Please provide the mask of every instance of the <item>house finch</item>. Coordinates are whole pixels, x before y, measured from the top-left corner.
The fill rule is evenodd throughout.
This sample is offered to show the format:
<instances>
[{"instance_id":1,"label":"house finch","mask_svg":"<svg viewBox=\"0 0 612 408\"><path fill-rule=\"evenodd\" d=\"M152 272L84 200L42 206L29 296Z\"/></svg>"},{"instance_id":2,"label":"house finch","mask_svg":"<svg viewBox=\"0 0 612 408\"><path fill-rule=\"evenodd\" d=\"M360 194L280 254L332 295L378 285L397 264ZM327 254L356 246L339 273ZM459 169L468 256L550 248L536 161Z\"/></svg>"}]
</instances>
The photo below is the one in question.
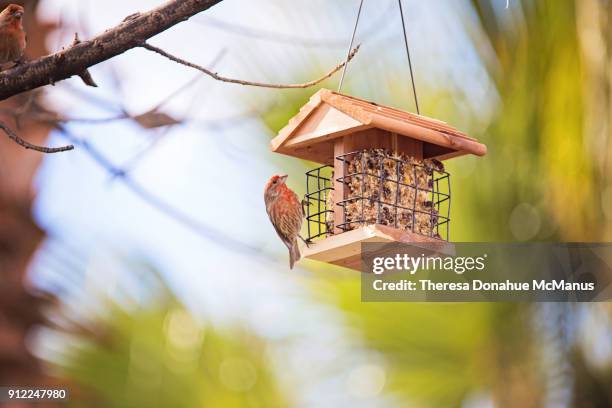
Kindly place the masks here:
<instances>
[{"instance_id":1,"label":"house finch","mask_svg":"<svg viewBox=\"0 0 612 408\"><path fill-rule=\"evenodd\" d=\"M304 215L302 204L295 192L288 188L285 183L288 176L273 175L265 186L264 197L267 213L277 233L283 242L289 248L290 262L290 268L292 269L294 265L301 257L297 241L303 221Z\"/></svg>"},{"instance_id":2,"label":"house finch","mask_svg":"<svg viewBox=\"0 0 612 408\"><path fill-rule=\"evenodd\" d=\"M4 68L7 63L14 63L20 60L26 47L26 35L23 29L22 22L22 18L24 13L24 9L21 5L11 4L0 13L0 67Z\"/></svg>"}]
</instances>

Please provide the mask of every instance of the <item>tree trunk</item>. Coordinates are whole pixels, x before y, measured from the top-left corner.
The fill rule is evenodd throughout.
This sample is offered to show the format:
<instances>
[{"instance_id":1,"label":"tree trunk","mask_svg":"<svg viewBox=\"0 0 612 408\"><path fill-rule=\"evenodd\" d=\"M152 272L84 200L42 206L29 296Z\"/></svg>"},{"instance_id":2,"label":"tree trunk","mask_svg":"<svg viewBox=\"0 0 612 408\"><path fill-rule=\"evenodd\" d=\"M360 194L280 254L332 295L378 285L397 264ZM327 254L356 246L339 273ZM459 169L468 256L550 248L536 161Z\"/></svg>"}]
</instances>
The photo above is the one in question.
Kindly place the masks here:
<instances>
[{"instance_id":1,"label":"tree trunk","mask_svg":"<svg viewBox=\"0 0 612 408\"><path fill-rule=\"evenodd\" d=\"M32 203L34 198L33 178L41 162L43 154L24 149L5 137L0 137L0 386L53 386L53 381L44 374L41 364L26 348L26 338L32 327L43 322L42 309L45 301L26 288L25 275L32 256L44 237L44 233L35 223L31 214ZM18 130L24 138L34 143L44 144L50 131L50 127L28 120L27 115L17 123L12 112L18 112L19 108L30 102L35 95L23 94L0 103L0 120ZM39 0L11 1L24 5L26 12L24 25L28 33L27 57L31 58L47 54L45 47L45 39L54 26L36 21L36 10ZM16 408L33 406L40 407L52 407L52 404L32 404L20 402L4 406ZM4 8L10 1L0 1L0 8Z\"/></svg>"}]
</instances>

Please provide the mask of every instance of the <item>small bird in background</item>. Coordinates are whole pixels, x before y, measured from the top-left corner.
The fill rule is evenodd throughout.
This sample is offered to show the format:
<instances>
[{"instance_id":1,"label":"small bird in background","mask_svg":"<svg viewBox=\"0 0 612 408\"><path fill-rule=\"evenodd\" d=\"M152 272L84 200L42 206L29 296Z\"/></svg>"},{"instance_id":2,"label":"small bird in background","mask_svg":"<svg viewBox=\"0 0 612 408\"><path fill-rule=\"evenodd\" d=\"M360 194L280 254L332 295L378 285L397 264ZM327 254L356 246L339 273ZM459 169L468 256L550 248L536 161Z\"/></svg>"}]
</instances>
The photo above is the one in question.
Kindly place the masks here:
<instances>
[{"instance_id":1,"label":"small bird in background","mask_svg":"<svg viewBox=\"0 0 612 408\"><path fill-rule=\"evenodd\" d=\"M302 204L295 192L288 188L286 184L287 175L280 176L276 174L270 178L265 188L264 197L267 213L277 233L283 242L289 248L290 262L290 270L301 257L297 237L301 238L300 232L304 216Z\"/></svg>"},{"instance_id":2,"label":"small bird in background","mask_svg":"<svg viewBox=\"0 0 612 408\"><path fill-rule=\"evenodd\" d=\"M11 67L20 62L23 56L24 51L26 47L26 34L23 28L22 21L24 10L22 6L14 4L9 4L0 14L0 69L5 69Z\"/></svg>"}]
</instances>

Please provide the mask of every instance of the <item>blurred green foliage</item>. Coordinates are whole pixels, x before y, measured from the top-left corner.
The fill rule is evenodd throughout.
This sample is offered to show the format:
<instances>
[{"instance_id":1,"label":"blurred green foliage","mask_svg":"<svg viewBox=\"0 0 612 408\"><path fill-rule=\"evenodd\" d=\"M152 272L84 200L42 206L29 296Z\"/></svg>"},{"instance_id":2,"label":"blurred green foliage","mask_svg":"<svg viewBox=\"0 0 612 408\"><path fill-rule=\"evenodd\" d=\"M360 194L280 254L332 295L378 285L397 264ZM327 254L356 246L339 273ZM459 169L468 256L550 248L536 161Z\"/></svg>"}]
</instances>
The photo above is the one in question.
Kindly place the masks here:
<instances>
[{"instance_id":1,"label":"blurred green foliage","mask_svg":"<svg viewBox=\"0 0 612 408\"><path fill-rule=\"evenodd\" d=\"M369 348L382 353L387 376L384 392L394 396L408 406L431 407L460 407L466 399L480 393L494 393L494 398L499 407L540 407L542 395L532 386L540 380L537 363L537 351L530 322L531 309L523 305L506 303L432 304L382 302L363 303L360 299L360 277L347 277L329 276L336 273L328 271L317 275L313 285L319 299L335 304L345 312L348 324L361 335L361 341Z\"/></svg>"},{"instance_id":2,"label":"blurred green foliage","mask_svg":"<svg viewBox=\"0 0 612 408\"><path fill-rule=\"evenodd\" d=\"M462 231L467 240L537 240L594 241L602 239L607 228L601 205L603 170L593 150L593 142L598 135L588 133L587 120L607 121L607 113L600 117L588 116L588 92L595 91L587 87L584 56L579 37L580 23L577 19L577 7L604 7L602 2L557 1L551 0L523 1L504 14L497 9L494 1L474 1L470 2L480 27L467 27L473 21L466 21L466 30L470 33L501 99L496 113L484 132L474 135L488 144L490 154L476 163L477 180L469 180L458 187L466 199L456 201L459 211L469 217L470 228ZM597 87L606 87L608 83L602 82Z\"/></svg>"},{"instance_id":3,"label":"blurred green foliage","mask_svg":"<svg viewBox=\"0 0 612 408\"><path fill-rule=\"evenodd\" d=\"M111 301L105 303L104 317L93 320L88 327L96 327L93 331L82 331L68 341L61 364L61 373L78 387L71 397L71 406L78 407L98 406L123 408L132 407L287 407L288 403L279 388L265 354L265 343L241 329L221 329L201 322L167 292L165 297L150 301L145 305L127 308Z\"/></svg>"}]
</instances>

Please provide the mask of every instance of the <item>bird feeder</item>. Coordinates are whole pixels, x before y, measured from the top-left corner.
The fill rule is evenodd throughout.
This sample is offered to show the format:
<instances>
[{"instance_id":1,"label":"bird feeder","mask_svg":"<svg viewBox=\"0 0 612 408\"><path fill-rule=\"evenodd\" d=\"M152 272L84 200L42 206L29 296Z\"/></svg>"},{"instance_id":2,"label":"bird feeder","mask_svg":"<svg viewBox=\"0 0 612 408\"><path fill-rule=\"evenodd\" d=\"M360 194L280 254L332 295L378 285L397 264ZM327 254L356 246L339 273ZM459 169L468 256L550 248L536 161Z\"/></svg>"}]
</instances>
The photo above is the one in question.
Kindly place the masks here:
<instances>
[{"instance_id":1,"label":"bird feeder","mask_svg":"<svg viewBox=\"0 0 612 408\"><path fill-rule=\"evenodd\" d=\"M322 88L308 101L271 142L271 151L322 164L306 174L307 189L305 209L308 238L312 243L304 252L304 257L359 270L361 263L361 242L394 242L438 248L441 253L449 246L450 222L450 175L446 172L442 161L467 154L486 155L487 147L443 122L363 100Z\"/></svg>"}]
</instances>

